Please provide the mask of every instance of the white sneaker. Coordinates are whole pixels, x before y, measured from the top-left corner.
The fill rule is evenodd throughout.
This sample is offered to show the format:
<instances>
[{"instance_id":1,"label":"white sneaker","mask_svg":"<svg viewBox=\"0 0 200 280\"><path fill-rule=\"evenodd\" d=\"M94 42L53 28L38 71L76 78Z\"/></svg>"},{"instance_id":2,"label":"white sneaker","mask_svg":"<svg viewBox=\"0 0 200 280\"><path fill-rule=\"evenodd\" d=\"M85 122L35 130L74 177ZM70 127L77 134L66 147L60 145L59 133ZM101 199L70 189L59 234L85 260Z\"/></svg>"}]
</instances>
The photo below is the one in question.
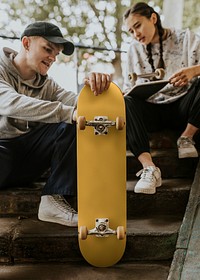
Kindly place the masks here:
<instances>
[{"instance_id":1,"label":"white sneaker","mask_svg":"<svg viewBox=\"0 0 200 280\"><path fill-rule=\"evenodd\" d=\"M134 188L135 193L141 193L150 194L154 194L156 191L156 187L157 187L161 186L162 182L160 169L157 167L151 166L149 166L139 171L136 175L137 177L140 176L140 179L135 186L135 190Z\"/></svg>"},{"instance_id":2,"label":"white sneaker","mask_svg":"<svg viewBox=\"0 0 200 280\"><path fill-rule=\"evenodd\" d=\"M78 215L77 213L64 198L63 196L59 195L46 195L41 197L41 201L39 207L38 215L38 219L42 221L57 223L68 226L73 227L77 227L78 225Z\"/></svg>"},{"instance_id":3,"label":"white sneaker","mask_svg":"<svg viewBox=\"0 0 200 280\"><path fill-rule=\"evenodd\" d=\"M195 143L191 137L182 136L177 140L178 152L178 157L181 158L191 158L198 157L198 153L195 147L194 146Z\"/></svg>"}]
</instances>

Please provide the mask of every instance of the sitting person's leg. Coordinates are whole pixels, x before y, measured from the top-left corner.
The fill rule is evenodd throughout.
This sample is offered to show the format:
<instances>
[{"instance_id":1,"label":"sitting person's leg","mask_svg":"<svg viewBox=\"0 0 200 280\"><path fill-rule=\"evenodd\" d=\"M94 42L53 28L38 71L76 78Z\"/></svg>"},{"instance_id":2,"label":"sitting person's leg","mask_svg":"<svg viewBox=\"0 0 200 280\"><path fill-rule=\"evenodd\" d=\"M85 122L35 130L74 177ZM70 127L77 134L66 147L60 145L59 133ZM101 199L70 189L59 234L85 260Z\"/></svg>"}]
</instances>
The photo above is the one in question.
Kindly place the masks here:
<instances>
[{"instance_id":1,"label":"sitting person's leg","mask_svg":"<svg viewBox=\"0 0 200 280\"><path fill-rule=\"evenodd\" d=\"M154 165L150 152L150 149L149 145L148 132L152 131L159 130L160 126L159 119L156 115L155 108L159 109L158 105L154 105L137 98L127 97L125 97L126 107L127 133L127 138L128 146L133 154L136 156L142 165L143 169L137 173L137 176L140 176L140 179L137 183L134 189L135 193L141 193L154 194L156 191L156 187L161 186L162 182L160 169ZM149 128L147 133L147 126Z\"/></svg>"},{"instance_id":2,"label":"sitting person's leg","mask_svg":"<svg viewBox=\"0 0 200 280\"><path fill-rule=\"evenodd\" d=\"M0 142L4 148L0 150L0 161L4 161L5 170L7 170L6 174L0 182L0 187L8 187L25 186L36 180L50 167L50 175L43 190L39 211L39 219L46 221L58 223L70 226L77 226L77 221L78 217L76 212L71 207L64 199L64 195L76 195L76 126L63 123L58 124L46 124L33 129L32 131L22 136ZM8 160L4 160L6 156Z\"/></svg>"}]
</instances>

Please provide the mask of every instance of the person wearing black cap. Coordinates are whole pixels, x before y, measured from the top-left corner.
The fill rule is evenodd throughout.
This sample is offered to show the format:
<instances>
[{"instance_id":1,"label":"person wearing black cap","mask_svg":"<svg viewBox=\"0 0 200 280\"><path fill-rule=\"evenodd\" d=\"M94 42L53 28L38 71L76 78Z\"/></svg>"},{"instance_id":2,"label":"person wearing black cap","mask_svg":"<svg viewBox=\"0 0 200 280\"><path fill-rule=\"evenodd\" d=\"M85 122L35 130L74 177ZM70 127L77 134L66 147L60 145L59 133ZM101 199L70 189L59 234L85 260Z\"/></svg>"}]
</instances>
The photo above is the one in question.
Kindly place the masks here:
<instances>
[{"instance_id":1,"label":"person wearing black cap","mask_svg":"<svg viewBox=\"0 0 200 280\"><path fill-rule=\"evenodd\" d=\"M38 214L38 218L43 221L53 222L69 226L77 226L78 214L71 206L68 199L76 194L76 112L77 94L66 90L60 87L52 78L47 75L49 69L56 59L61 50L66 55L70 55L74 52L74 47L73 43L65 39L57 26L51 23L45 22L36 22L27 26L21 36L21 47L19 53L9 48L2 48L0 56L0 167L0 188L26 186L32 182L36 181L46 170L50 168L50 174L43 189ZM110 82L110 76L106 74L96 73L91 73L85 80L85 84L89 84L95 95L99 94L104 90L108 89Z\"/></svg>"},{"instance_id":2,"label":"person wearing black cap","mask_svg":"<svg viewBox=\"0 0 200 280\"><path fill-rule=\"evenodd\" d=\"M55 25L51 23L47 22L36 22L27 26L21 36L21 40L24 36L30 37L31 36L38 36L42 37L48 41L55 44L61 44L63 45L63 49L62 51L65 55L69 55L73 54L74 50L74 44L71 42L63 38L63 36L59 28Z\"/></svg>"}]
</instances>

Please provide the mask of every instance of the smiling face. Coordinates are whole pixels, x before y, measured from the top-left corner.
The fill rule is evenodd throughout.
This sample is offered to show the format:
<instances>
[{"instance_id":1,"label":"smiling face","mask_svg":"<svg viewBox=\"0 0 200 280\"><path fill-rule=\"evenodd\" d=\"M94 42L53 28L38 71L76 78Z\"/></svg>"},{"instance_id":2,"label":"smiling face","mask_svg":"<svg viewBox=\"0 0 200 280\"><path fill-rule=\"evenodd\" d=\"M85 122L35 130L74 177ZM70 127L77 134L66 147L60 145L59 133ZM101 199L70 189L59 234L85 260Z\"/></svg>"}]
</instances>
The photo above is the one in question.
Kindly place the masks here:
<instances>
[{"instance_id":1,"label":"smiling face","mask_svg":"<svg viewBox=\"0 0 200 280\"><path fill-rule=\"evenodd\" d=\"M128 32L130 32L133 37L142 44L147 45L150 43L155 43L159 42L159 38L156 27L157 17L155 13L152 13L151 17L149 18L146 17L136 13L132 14L128 14L130 15L126 18L125 22Z\"/></svg>"},{"instance_id":2,"label":"smiling face","mask_svg":"<svg viewBox=\"0 0 200 280\"><path fill-rule=\"evenodd\" d=\"M35 37L24 37L23 40L23 44L26 51L26 62L28 69L27 68L28 71L34 73L32 74L38 73L42 75L46 75L48 70L55 61L57 56L63 49L62 45L56 44L54 44L41 37L37 37L33 36Z\"/></svg>"}]
</instances>

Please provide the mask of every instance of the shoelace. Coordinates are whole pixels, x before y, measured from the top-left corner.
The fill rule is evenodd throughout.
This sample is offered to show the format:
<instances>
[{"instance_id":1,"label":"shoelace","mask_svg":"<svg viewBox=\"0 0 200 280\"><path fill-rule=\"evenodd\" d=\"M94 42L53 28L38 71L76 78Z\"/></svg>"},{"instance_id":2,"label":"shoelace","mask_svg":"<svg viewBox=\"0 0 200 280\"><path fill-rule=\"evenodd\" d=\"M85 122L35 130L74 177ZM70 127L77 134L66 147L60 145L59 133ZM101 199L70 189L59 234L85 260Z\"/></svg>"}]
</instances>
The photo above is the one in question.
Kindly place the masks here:
<instances>
[{"instance_id":1,"label":"shoelace","mask_svg":"<svg viewBox=\"0 0 200 280\"><path fill-rule=\"evenodd\" d=\"M153 178L154 177L155 177L152 170L148 169L149 168L145 168L141 170L136 173L136 175L138 178L141 174L141 178L144 179L151 180L152 182Z\"/></svg>"},{"instance_id":2,"label":"shoelace","mask_svg":"<svg viewBox=\"0 0 200 280\"><path fill-rule=\"evenodd\" d=\"M186 147L189 145L194 145L195 143L192 138L186 137L181 137L178 143L178 146L181 147L181 146L183 147L187 146Z\"/></svg>"},{"instance_id":3,"label":"shoelace","mask_svg":"<svg viewBox=\"0 0 200 280\"><path fill-rule=\"evenodd\" d=\"M59 208L63 211L66 212L71 212L73 214L77 214L77 213L65 199L63 196L59 195L53 195L52 197L55 203L58 207Z\"/></svg>"}]
</instances>

